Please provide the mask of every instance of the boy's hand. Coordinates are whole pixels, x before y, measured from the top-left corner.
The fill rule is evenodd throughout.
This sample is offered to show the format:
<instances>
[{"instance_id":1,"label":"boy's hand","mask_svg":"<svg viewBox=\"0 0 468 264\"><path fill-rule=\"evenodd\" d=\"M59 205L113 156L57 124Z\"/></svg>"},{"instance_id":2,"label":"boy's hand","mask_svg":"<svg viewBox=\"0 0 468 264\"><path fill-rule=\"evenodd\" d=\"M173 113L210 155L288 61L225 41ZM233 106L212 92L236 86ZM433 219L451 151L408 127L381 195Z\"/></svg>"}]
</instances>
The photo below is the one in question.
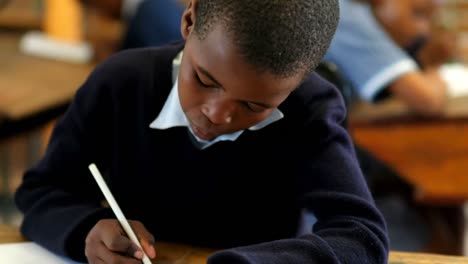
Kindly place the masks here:
<instances>
[{"instance_id":1,"label":"boy's hand","mask_svg":"<svg viewBox=\"0 0 468 264\"><path fill-rule=\"evenodd\" d=\"M422 48L418 55L418 57L422 64L425 68L434 67L438 67L443 64L459 56L459 52L457 44L457 35L453 32L445 30L439 29L441 30L434 31L429 39L427 44Z\"/></svg>"},{"instance_id":2,"label":"boy's hand","mask_svg":"<svg viewBox=\"0 0 468 264\"><path fill-rule=\"evenodd\" d=\"M117 263L134 264L141 263L143 256L143 251L127 237L124 231L117 220L113 219L105 219L98 222L87 235L85 249L85 254L90 264L108 264ZM148 232L141 222L129 220L129 222L136 235L139 239L144 251L150 259L154 258L156 255L154 247L154 236Z\"/></svg>"}]
</instances>

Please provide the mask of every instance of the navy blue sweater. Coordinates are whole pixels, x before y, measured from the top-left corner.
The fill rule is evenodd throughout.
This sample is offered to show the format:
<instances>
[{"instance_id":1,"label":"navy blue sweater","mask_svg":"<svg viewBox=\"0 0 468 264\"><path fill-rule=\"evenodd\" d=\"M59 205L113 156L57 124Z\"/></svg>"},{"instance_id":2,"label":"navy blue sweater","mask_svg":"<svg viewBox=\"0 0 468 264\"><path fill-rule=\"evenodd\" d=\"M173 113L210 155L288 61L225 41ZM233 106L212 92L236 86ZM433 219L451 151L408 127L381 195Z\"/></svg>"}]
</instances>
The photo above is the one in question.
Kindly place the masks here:
<instances>
[{"instance_id":1,"label":"navy blue sweater","mask_svg":"<svg viewBox=\"0 0 468 264\"><path fill-rule=\"evenodd\" d=\"M25 215L21 230L25 236L54 252L79 260L85 260L84 252L85 236L100 218L114 218L111 210L100 205L103 197L87 167L91 162L96 162L127 218L141 221L158 240L177 242L221 249L208 259L208 264L227 263L284 264L291 263L387 263L388 242L384 220L374 204L357 162L350 137L341 124L346 114L342 98L333 86L313 73L278 108L285 114L284 118L258 131L246 131L234 142L224 140L202 151L193 145L187 128L180 127L163 130L150 129L149 125L158 115L172 87L172 60L183 45L172 45L162 48L150 48L121 52L96 68L77 93L70 107L55 128L45 156L39 163L25 173L24 179L15 196L16 204ZM301 208L309 208L318 219L311 234L295 237Z\"/></svg>"}]
</instances>

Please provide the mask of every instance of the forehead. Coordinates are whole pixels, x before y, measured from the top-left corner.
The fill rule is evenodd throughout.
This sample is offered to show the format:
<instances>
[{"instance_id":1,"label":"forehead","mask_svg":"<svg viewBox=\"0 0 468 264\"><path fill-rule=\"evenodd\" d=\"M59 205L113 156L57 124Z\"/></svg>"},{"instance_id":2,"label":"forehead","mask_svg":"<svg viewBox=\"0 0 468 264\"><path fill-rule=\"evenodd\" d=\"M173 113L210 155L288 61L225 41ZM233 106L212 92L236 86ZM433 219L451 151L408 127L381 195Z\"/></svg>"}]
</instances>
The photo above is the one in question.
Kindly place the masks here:
<instances>
[{"instance_id":1,"label":"forehead","mask_svg":"<svg viewBox=\"0 0 468 264\"><path fill-rule=\"evenodd\" d=\"M255 100L265 100L265 98L275 98L280 97L285 93L289 94L300 82L302 78L302 74L286 78L280 78L268 72L260 71L253 65L248 62L233 42L230 37L221 26L215 26L206 36L204 39L199 39L196 33L192 32L191 36L187 39L185 52L188 61L195 70L200 66L211 75L229 92L231 92L240 97L251 98Z\"/></svg>"},{"instance_id":2,"label":"forehead","mask_svg":"<svg viewBox=\"0 0 468 264\"><path fill-rule=\"evenodd\" d=\"M436 6L436 1L434 0L399 0L402 2L406 3L406 6L411 9L425 9L428 11L429 11Z\"/></svg>"},{"instance_id":3,"label":"forehead","mask_svg":"<svg viewBox=\"0 0 468 264\"><path fill-rule=\"evenodd\" d=\"M377 5L378 6L392 9L398 12L412 11L416 9L430 9L437 5L436 4L437 0L385 0L382 2L376 1Z\"/></svg>"}]
</instances>

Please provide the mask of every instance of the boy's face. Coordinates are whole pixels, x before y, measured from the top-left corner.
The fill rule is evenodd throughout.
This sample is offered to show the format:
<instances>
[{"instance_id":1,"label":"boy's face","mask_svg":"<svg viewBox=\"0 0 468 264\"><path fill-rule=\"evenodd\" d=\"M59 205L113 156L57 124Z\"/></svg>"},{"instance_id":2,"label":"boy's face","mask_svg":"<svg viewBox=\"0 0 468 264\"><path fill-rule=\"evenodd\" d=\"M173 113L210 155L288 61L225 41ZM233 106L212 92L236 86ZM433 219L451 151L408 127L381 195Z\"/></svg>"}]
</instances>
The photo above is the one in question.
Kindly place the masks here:
<instances>
[{"instance_id":1,"label":"boy's face","mask_svg":"<svg viewBox=\"0 0 468 264\"><path fill-rule=\"evenodd\" d=\"M374 12L377 18L394 40L402 47L409 47L419 37L426 37L430 34L431 26L431 20L436 7L435 0L374 0Z\"/></svg>"},{"instance_id":2,"label":"boy's face","mask_svg":"<svg viewBox=\"0 0 468 264\"><path fill-rule=\"evenodd\" d=\"M252 65L246 62L226 35L221 26L217 26L201 41L193 30L194 17L192 12L196 2L188 5L182 20L182 34L186 40L184 51L179 73L179 95L182 108L193 130L198 137L205 140L211 140L220 135L246 129L258 123L268 117L287 97L301 82L303 74L299 74L286 78L279 78L267 72L259 74Z\"/></svg>"}]
</instances>

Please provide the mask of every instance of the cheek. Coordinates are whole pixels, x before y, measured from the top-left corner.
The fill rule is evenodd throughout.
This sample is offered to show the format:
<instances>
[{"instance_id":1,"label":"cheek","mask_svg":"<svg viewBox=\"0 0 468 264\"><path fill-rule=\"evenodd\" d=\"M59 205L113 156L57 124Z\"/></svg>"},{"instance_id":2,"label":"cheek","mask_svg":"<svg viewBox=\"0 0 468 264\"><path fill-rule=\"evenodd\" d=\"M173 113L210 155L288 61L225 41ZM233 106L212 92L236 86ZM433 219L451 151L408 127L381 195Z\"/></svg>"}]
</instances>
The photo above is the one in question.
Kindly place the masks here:
<instances>
[{"instance_id":1,"label":"cheek","mask_svg":"<svg viewBox=\"0 0 468 264\"><path fill-rule=\"evenodd\" d=\"M400 45L405 47L412 44L421 34L424 34L424 23L422 23L413 17L410 21L409 19L408 22L404 24L400 27L402 29L399 31L400 37L399 45L400 43Z\"/></svg>"},{"instance_id":2,"label":"cheek","mask_svg":"<svg viewBox=\"0 0 468 264\"><path fill-rule=\"evenodd\" d=\"M182 109L186 112L193 111L194 108L198 108L203 102L203 95L201 94L196 82L190 75L189 71L180 71L178 82L179 96Z\"/></svg>"},{"instance_id":3,"label":"cheek","mask_svg":"<svg viewBox=\"0 0 468 264\"><path fill-rule=\"evenodd\" d=\"M266 119L272 112L272 110L268 111L264 113L257 115L256 116L252 118L255 123L257 123L262 121Z\"/></svg>"},{"instance_id":4,"label":"cheek","mask_svg":"<svg viewBox=\"0 0 468 264\"><path fill-rule=\"evenodd\" d=\"M377 11L378 13L379 18L385 23L383 24L392 24L401 22L401 18L402 14L400 10L394 5L395 4L390 2L390 1L394 1L396 0L391 0L378 7Z\"/></svg>"},{"instance_id":5,"label":"cheek","mask_svg":"<svg viewBox=\"0 0 468 264\"><path fill-rule=\"evenodd\" d=\"M179 98L181 106L184 112L189 112L193 111L198 108L202 101L201 97L199 93L197 93L197 88L193 86L190 82L186 82L180 79L179 82Z\"/></svg>"},{"instance_id":6,"label":"cheek","mask_svg":"<svg viewBox=\"0 0 468 264\"><path fill-rule=\"evenodd\" d=\"M260 114L248 114L241 118L240 119L243 126L248 128L249 127L257 124L264 120L271 114L273 110L270 110L270 111Z\"/></svg>"}]
</instances>

